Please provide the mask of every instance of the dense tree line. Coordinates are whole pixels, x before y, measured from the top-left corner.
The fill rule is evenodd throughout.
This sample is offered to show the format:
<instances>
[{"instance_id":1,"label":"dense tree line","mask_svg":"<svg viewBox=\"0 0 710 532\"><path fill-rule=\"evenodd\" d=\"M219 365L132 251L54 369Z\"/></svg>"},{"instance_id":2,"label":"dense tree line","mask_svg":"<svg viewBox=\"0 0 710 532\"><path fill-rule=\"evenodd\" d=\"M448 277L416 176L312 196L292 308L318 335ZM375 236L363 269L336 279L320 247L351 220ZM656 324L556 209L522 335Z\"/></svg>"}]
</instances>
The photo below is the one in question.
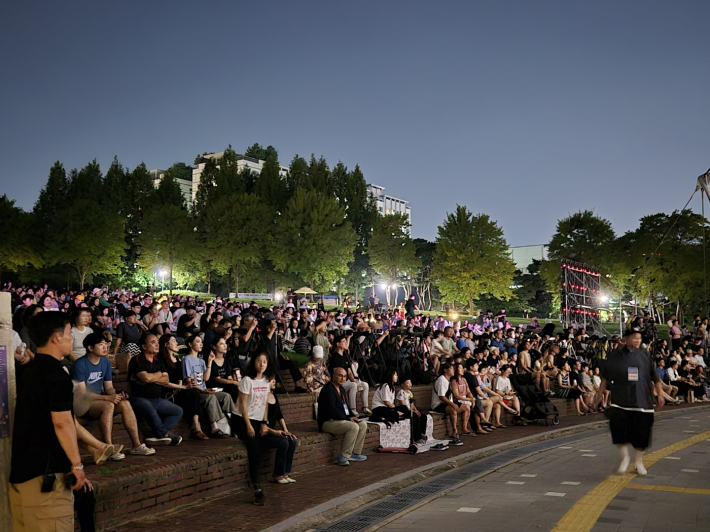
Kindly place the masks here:
<instances>
[{"instance_id":1,"label":"dense tree line","mask_svg":"<svg viewBox=\"0 0 710 532\"><path fill-rule=\"evenodd\" d=\"M324 158L294 156L283 176L276 149L253 144L244 155L265 162L258 174L239 164L241 157L229 146L218 159L200 154L194 163L204 165L193 206L188 209L176 179L192 180L192 167L178 162L169 168L157 187L144 163L131 170L122 166L116 157L104 175L96 161L68 172L60 162L55 163L32 211L26 213L5 196L0 197L0 274L5 279L77 288L102 284L143 290L164 278L166 287L218 293L264 291L307 285L319 292L333 292L361 299L368 297L373 286L385 285L387 302L393 303L399 289L407 296L416 292L422 308L438 308L444 303L462 306L471 311L506 306L510 312L550 315L559 308L559 261L564 258L591 264L601 268L610 293L617 291L641 301L672 301L681 308L703 307L702 244L703 218L689 211L643 217L637 230L617 237L610 223L585 210L561 220L549 246L549 260L533 264L524 273L515 270L502 229L486 214L474 214L460 204L444 217L435 242L410 238L410 220L398 213L380 216L359 166L350 170L340 162L331 168Z\"/></svg>"}]
</instances>

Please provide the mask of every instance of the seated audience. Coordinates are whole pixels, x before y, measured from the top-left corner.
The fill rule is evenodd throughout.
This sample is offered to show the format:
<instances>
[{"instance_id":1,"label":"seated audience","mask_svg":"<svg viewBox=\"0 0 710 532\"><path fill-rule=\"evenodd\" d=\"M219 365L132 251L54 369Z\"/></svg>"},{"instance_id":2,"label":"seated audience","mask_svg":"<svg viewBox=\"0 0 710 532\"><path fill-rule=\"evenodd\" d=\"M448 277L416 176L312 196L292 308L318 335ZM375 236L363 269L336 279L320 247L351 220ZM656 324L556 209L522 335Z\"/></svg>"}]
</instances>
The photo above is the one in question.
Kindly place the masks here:
<instances>
[{"instance_id":1,"label":"seated audience","mask_svg":"<svg viewBox=\"0 0 710 532\"><path fill-rule=\"evenodd\" d=\"M136 417L127 396L124 392L117 393L113 386L111 366L106 357L108 350L108 345L101 333L92 333L84 338L83 343L86 355L78 359L72 366L71 375L74 386L74 410L77 417L88 420L100 420L100 428L103 440L108 444L112 444L113 417L118 414L122 415L123 424L131 440L132 447L128 454L148 456L156 453L153 449L140 442ZM122 460L126 456L118 450L108 458L114 461Z\"/></svg>"},{"instance_id":2,"label":"seated audience","mask_svg":"<svg viewBox=\"0 0 710 532\"><path fill-rule=\"evenodd\" d=\"M137 416L146 420L151 430L150 436L144 440L149 445L179 445L182 441L182 437L170 431L182 416L183 410L177 405L163 398L163 387L169 384L169 376L163 363L157 356L159 352L159 339L151 334L147 334L142 341L142 353L131 359L128 368L128 376L131 388L131 394L129 400Z\"/></svg>"},{"instance_id":3,"label":"seated audience","mask_svg":"<svg viewBox=\"0 0 710 532\"><path fill-rule=\"evenodd\" d=\"M351 461L363 461L368 458L362 452L367 429L367 423L351 413L348 407L343 386L347 379L347 374L345 369L341 367L335 367L333 371L333 377L332 381L324 385L318 397L318 425L320 431L332 434L337 436L344 435L340 454L337 458L337 464L341 466L349 466Z\"/></svg>"}]
</instances>

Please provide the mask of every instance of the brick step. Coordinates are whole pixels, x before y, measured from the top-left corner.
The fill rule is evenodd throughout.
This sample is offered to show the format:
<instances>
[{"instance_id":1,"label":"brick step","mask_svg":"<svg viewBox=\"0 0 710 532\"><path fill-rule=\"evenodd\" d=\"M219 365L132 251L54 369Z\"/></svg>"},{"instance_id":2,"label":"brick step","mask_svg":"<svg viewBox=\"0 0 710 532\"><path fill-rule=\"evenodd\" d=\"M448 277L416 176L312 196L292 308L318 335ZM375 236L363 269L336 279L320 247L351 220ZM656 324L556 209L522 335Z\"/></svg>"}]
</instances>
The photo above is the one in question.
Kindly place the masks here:
<instances>
[{"instance_id":1,"label":"brick step","mask_svg":"<svg viewBox=\"0 0 710 532\"><path fill-rule=\"evenodd\" d=\"M87 465L87 473L95 484L97 501L97 526L101 530L138 518L164 511L230 490L247 488L248 468L246 450L242 442L234 438L201 442L188 438L178 447L158 447L156 455L149 457L127 456L126 460L119 462L108 462L100 467ZM316 421L289 423L289 429L299 436L299 446L294 457L294 472L298 474L333 464L340 451L341 438L318 432ZM367 454L373 454L379 444L379 425L369 424L363 452ZM443 439L448 432L442 415L433 415L434 423L433 433L435 438ZM269 452L263 457L261 470L264 480L269 479L273 471L273 452Z\"/></svg>"}]
</instances>

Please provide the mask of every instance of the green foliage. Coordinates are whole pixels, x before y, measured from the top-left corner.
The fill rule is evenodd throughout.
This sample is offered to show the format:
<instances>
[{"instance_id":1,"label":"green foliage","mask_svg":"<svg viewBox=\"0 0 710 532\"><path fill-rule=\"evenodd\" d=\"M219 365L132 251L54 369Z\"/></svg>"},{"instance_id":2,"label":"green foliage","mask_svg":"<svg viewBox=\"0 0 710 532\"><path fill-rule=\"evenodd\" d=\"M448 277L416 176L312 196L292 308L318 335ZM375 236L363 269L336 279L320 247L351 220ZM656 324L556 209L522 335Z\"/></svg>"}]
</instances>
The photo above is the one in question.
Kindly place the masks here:
<instances>
[{"instance_id":1,"label":"green foliage","mask_svg":"<svg viewBox=\"0 0 710 532\"><path fill-rule=\"evenodd\" d=\"M36 266L40 264L39 255L31 244L32 216L16 206L14 201L8 199L6 195L1 195L0 200L0 239L0 270L16 271L20 268L29 264Z\"/></svg>"},{"instance_id":2,"label":"green foliage","mask_svg":"<svg viewBox=\"0 0 710 532\"><path fill-rule=\"evenodd\" d=\"M34 207L33 212L40 227L50 227L57 219L59 212L66 203L69 189L69 182L67 178L66 172L61 162L57 161L50 170L48 180L45 186L41 191L38 199Z\"/></svg>"},{"instance_id":3,"label":"green foliage","mask_svg":"<svg viewBox=\"0 0 710 532\"><path fill-rule=\"evenodd\" d=\"M274 207L278 212L282 211L288 198L286 181L280 177L280 168L278 162L275 157L271 156L265 161L260 176L256 179L255 192L265 203Z\"/></svg>"},{"instance_id":4,"label":"green foliage","mask_svg":"<svg viewBox=\"0 0 710 532\"><path fill-rule=\"evenodd\" d=\"M273 213L271 208L257 196L253 194L238 193L220 199L209 206L205 214L205 244L216 270L224 274L233 273L235 282L234 291L239 293L239 278L248 268L261 265L265 258L268 229L273 225Z\"/></svg>"},{"instance_id":5,"label":"green foliage","mask_svg":"<svg viewBox=\"0 0 710 532\"><path fill-rule=\"evenodd\" d=\"M165 173L156 190L156 201L160 204L169 204L185 210L186 204L185 199L182 193L180 186L176 180L173 173L168 170Z\"/></svg>"},{"instance_id":6,"label":"green foliage","mask_svg":"<svg viewBox=\"0 0 710 532\"><path fill-rule=\"evenodd\" d=\"M456 300L467 302L473 315L474 299L489 296L507 300L512 294L510 287L512 283L515 269L514 264L509 255L507 243L499 226L486 215L472 215L465 207L457 205L456 212L447 216L443 225L438 228L437 246L434 264L435 277L444 301L452 302Z\"/></svg>"},{"instance_id":7,"label":"green foliage","mask_svg":"<svg viewBox=\"0 0 710 532\"><path fill-rule=\"evenodd\" d=\"M193 168L181 162L173 164L167 171L166 169L166 174L170 174L173 178L188 181L192 181L192 172Z\"/></svg>"},{"instance_id":8,"label":"green foliage","mask_svg":"<svg viewBox=\"0 0 710 532\"><path fill-rule=\"evenodd\" d=\"M69 265L76 271L81 290L90 278L96 274L110 275L120 273L123 265L122 258L125 246L124 235L124 221L119 215L104 209L97 208L93 199L77 199L64 209L55 224L55 241L49 246L46 258L48 263L56 263Z\"/></svg>"},{"instance_id":9,"label":"green foliage","mask_svg":"<svg viewBox=\"0 0 710 532\"><path fill-rule=\"evenodd\" d=\"M388 281L394 283L398 281L402 275L414 275L420 263L416 256L416 247L409 234L410 224L407 216L401 213L393 213L377 219L367 247L371 265L375 271Z\"/></svg>"},{"instance_id":10,"label":"green foliage","mask_svg":"<svg viewBox=\"0 0 710 532\"><path fill-rule=\"evenodd\" d=\"M349 262L353 261L353 250L356 240L356 236L351 226L344 218L344 211L334 199L316 190L299 189L292 196L287 203L283 213L277 220L275 230L269 246L268 256L273 262L275 269L281 271L289 271L305 281L313 283L318 288L324 290L332 290L333 283L347 274Z\"/></svg>"},{"instance_id":11,"label":"green foliage","mask_svg":"<svg viewBox=\"0 0 710 532\"><path fill-rule=\"evenodd\" d=\"M259 144L255 143L245 151L244 155L258 160L266 161L272 156L278 165L278 152L274 147L270 145L265 148Z\"/></svg>"},{"instance_id":12,"label":"green foliage","mask_svg":"<svg viewBox=\"0 0 710 532\"><path fill-rule=\"evenodd\" d=\"M136 240L140 253L139 263L146 269L168 269L170 280L170 290L172 290L173 269L179 262L188 260L195 253L197 245L197 239L194 222L188 211L170 203L152 205L146 214L142 230Z\"/></svg>"}]
</instances>

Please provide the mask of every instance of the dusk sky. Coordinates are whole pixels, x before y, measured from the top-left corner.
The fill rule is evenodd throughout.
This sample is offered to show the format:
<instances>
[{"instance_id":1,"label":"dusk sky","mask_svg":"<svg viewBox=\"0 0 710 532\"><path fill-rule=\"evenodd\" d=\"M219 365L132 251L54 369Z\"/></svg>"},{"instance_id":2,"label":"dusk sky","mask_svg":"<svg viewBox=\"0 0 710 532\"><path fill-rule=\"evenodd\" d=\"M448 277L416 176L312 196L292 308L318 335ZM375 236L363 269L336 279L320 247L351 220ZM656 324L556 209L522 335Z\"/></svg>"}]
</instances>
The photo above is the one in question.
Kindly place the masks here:
<instances>
[{"instance_id":1,"label":"dusk sky","mask_svg":"<svg viewBox=\"0 0 710 532\"><path fill-rule=\"evenodd\" d=\"M105 172L114 155L129 169L144 161L148 168L166 168L179 161L191 164L198 153L220 151L231 144L238 153L255 142L276 147L284 166L295 156L324 155L331 167L341 160L349 169L359 163L367 181L386 187L386 193L411 202L414 236L435 239L437 227L458 202L499 221L511 246L548 243L558 219L581 209L591 209L612 222L618 234L635 228L642 215L682 208L694 190L696 177L710 167L710 1L433 1L129 2L21 2L14 0L0 7L0 57L3 75L0 87L0 191L31 210L54 162L60 159L68 170L96 158ZM699 212L698 196L692 205Z\"/></svg>"}]
</instances>

